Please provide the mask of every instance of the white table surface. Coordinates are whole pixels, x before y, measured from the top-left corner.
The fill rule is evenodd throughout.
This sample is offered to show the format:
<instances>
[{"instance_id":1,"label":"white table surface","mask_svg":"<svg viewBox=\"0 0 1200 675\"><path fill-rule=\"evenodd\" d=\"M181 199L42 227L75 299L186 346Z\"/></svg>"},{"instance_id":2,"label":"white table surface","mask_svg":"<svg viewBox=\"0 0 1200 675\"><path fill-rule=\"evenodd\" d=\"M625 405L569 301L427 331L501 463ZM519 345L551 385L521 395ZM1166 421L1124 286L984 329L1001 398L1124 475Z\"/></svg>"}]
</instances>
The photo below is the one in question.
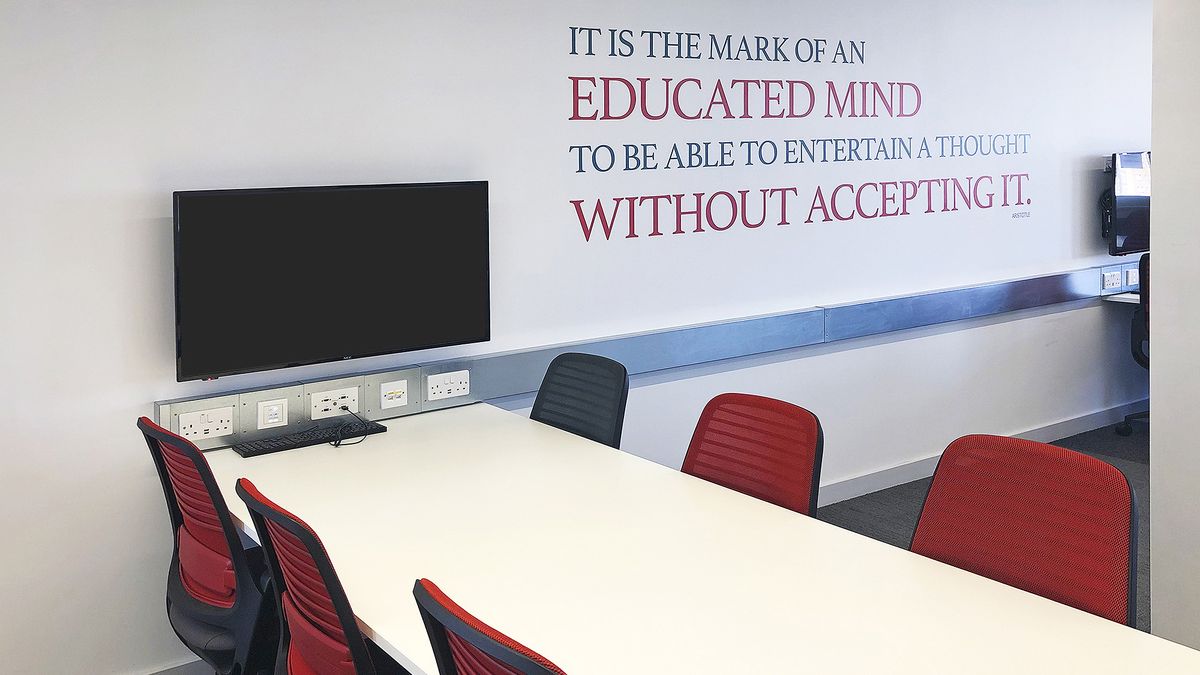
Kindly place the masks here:
<instances>
[{"instance_id":1,"label":"white table surface","mask_svg":"<svg viewBox=\"0 0 1200 675\"><path fill-rule=\"evenodd\" d=\"M751 498L487 405L478 404L387 421L389 431L350 447L316 446L245 460L227 449L206 454L235 518L248 524L247 511L233 489L238 476L247 476L269 497L307 521L324 541L364 632L413 673L436 674L434 658L411 591L415 578L430 577L467 610L549 658L572 675L658 673L774 674L779 673L1200 673L1199 652ZM838 452L834 439L825 452Z\"/></svg>"},{"instance_id":2,"label":"white table surface","mask_svg":"<svg viewBox=\"0 0 1200 675\"><path fill-rule=\"evenodd\" d=\"M1139 293L1127 292L1129 293L1123 293L1107 295L1102 297L1103 300L1113 302L1129 304L1140 304L1140 297Z\"/></svg>"}]
</instances>

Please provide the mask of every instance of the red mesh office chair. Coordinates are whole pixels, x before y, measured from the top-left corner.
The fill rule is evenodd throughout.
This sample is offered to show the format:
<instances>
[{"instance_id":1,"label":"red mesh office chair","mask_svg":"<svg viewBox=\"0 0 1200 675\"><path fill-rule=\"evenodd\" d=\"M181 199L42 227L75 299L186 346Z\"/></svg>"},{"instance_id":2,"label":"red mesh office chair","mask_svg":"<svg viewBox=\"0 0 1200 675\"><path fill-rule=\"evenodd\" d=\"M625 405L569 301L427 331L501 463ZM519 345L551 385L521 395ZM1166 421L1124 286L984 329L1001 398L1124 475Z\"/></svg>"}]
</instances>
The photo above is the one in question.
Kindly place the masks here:
<instances>
[{"instance_id":1,"label":"red mesh office chair","mask_svg":"<svg viewBox=\"0 0 1200 675\"><path fill-rule=\"evenodd\" d=\"M952 442L939 461L909 549L935 559L1115 621L1134 625L1136 610L1136 506L1134 494L1124 474L1109 464L1078 452L1029 440L985 435L969 435Z\"/></svg>"},{"instance_id":2,"label":"red mesh office chair","mask_svg":"<svg viewBox=\"0 0 1200 675\"><path fill-rule=\"evenodd\" d=\"M561 669L544 657L494 629L469 613L444 594L435 584L427 579L419 579L414 586L414 594L433 647L440 675L566 675Z\"/></svg>"},{"instance_id":3,"label":"red mesh office chair","mask_svg":"<svg viewBox=\"0 0 1200 675\"><path fill-rule=\"evenodd\" d=\"M280 636L276 675L375 675L406 672L361 634L344 591L320 540L306 523L262 495L248 479L240 478L235 489L246 504L263 546L273 577L277 600L280 607Z\"/></svg>"},{"instance_id":4,"label":"red mesh office chair","mask_svg":"<svg viewBox=\"0 0 1200 675\"><path fill-rule=\"evenodd\" d=\"M726 393L713 398L705 407L698 422L681 469L684 472L797 512L808 514L816 510L823 446L823 435L820 423L816 416L803 408L780 400L748 394Z\"/></svg>"},{"instance_id":5,"label":"red mesh office chair","mask_svg":"<svg viewBox=\"0 0 1200 675\"><path fill-rule=\"evenodd\" d=\"M276 609L266 589L265 566L257 547L248 553L234 528L225 502L202 453L191 442L142 417L137 422L151 452L164 491L172 529L174 548L168 575L166 598L169 623L184 644L218 672L228 675L252 674L271 671L276 653Z\"/></svg>"}]
</instances>

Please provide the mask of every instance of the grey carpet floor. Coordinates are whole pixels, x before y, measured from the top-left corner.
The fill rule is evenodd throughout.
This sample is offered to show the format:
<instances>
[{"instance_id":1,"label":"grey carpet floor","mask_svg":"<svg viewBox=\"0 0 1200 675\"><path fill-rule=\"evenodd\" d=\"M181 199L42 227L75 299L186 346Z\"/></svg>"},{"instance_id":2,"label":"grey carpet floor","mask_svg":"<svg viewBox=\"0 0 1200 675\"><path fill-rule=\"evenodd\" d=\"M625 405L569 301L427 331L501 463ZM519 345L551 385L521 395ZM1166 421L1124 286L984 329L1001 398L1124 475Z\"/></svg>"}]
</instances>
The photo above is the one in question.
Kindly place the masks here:
<instances>
[{"instance_id":1,"label":"grey carpet floor","mask_svg":"<svg viewBox=\"0 0 1200 675\"><path fill-rule=\"evenodd\" d=\"M1135 492L1138 510L1138 546L1137 628L1148 631L1150 626L1149 570L1149 433L1147 425L1135 423L1133 436L1120 437L1108 426L1056 441L1056 445L1080 451L1108 462L1122 471L1127 477ZM905 548L909 545L930 480L922 479L817 509L817 518L889 544Z\"/></svg>"}]
</instances>

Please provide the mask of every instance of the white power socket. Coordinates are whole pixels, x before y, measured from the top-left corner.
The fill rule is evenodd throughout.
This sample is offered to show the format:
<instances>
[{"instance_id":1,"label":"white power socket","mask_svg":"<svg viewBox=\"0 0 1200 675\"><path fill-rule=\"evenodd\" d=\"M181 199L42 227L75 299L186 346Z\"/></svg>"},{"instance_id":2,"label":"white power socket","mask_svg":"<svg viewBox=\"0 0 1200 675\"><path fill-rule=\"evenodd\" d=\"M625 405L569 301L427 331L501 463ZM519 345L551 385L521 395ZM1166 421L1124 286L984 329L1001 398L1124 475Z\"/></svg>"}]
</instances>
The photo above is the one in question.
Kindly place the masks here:
<instances>
[{"instance_id":1,"label":"white power socket","mask_svg":"<svg viewBox=\"0 0 1200 675\"><path fill-rule=\"evenodd\" d=\"M380 409L388 409L406 406L408 403L407 378L385 383L380 385Z\"/></svg>"},{"instance_id":2,"label":"white power socket","mask_svg":"<svg viewBox=\"0 0 1200 675\"><path fill-rule=\"evenodd\" d=\"M359 413L359 390L358 386L318 392L313 392L310 397L311 407L311 420L318 420L345 414L350 414L340 409L344 406L351 412Z\"/></svg>"},{"instance_id":3,"label":"white power socket","mask_svg":"<svg viewBox=\"0 0 1200 675\"><path fill-rule=\"evenodd\" d=\"M1125 272L1125 286L1135 286L1139 285L1139 269L1127 269Z\"/></svg>"},{"instance_id":4,"label":"white power socket","mask_svg":"<svg viewBox=\"0 0 1200 675\"><path fill-rule=\"evenodd\" d=\"M470 394L470 370L461 370L427 376L427 400L432 401L468 395Z\"/></svg>"},{"instance_id":5,"label":"white power socket","mask_svg":"<svg viewBox=\"0 0 1200 675\"><path fill-rule=\"evenodd\" d=\"M1102 288L1105 290L1109 290L1122 287L1122 275L1120 271L1104 272L1102 274Z\"/></svg>"},{"instance_id":6,"label":"white power socket","mask_svg":"<svg viewBox=\"0 0 1200 675\"><path fill-rule=\"evenodd\" d=\"M180 414L179 419L180 435L190 440L221 437L233 433L233 405Z\"/></svg>"}]
</instances>

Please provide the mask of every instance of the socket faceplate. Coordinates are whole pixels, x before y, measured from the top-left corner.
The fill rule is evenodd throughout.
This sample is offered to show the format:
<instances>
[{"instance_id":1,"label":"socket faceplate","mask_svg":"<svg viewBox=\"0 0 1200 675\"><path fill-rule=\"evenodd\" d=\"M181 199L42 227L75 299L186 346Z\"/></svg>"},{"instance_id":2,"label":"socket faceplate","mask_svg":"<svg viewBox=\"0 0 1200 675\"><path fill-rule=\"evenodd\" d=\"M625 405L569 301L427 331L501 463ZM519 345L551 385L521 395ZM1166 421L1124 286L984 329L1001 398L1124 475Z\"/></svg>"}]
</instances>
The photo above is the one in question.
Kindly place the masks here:
<instances>
[{"instance_id":1,"label":"socket faceplate","mask_svg":"<svg viewBox=\"0 0 1200 675\"><path fill-rule=\"evenodd\" d=\"M353 413L359 413L359 386L313 392L310 396L310 419L317 420ZM343 411L342 408L347 408L349 412Z\"/></svg>"},{"instance_id":2,"label":"socket faceplate","mask_svg":"<svg viewBox=\"0 0 1200 675\"><path fill-rule=\"evenodd\" d=\"M426 379L427 385L426 400L433 401L470 395L470 371L465 369L450 372L428 375Z\"/></svg>"},{"instance_id":3,"label":"socket faceplate","mask_svg":"<svg viewBox=\"0 0 1200 675\"><path fill-rule=\"evenodd\" d=\"M221 407L179 414L179 432L181 436L190 440L194 440L223 437L234 433L234 407L230 405Z\"/></svg>"}]
</instances>

